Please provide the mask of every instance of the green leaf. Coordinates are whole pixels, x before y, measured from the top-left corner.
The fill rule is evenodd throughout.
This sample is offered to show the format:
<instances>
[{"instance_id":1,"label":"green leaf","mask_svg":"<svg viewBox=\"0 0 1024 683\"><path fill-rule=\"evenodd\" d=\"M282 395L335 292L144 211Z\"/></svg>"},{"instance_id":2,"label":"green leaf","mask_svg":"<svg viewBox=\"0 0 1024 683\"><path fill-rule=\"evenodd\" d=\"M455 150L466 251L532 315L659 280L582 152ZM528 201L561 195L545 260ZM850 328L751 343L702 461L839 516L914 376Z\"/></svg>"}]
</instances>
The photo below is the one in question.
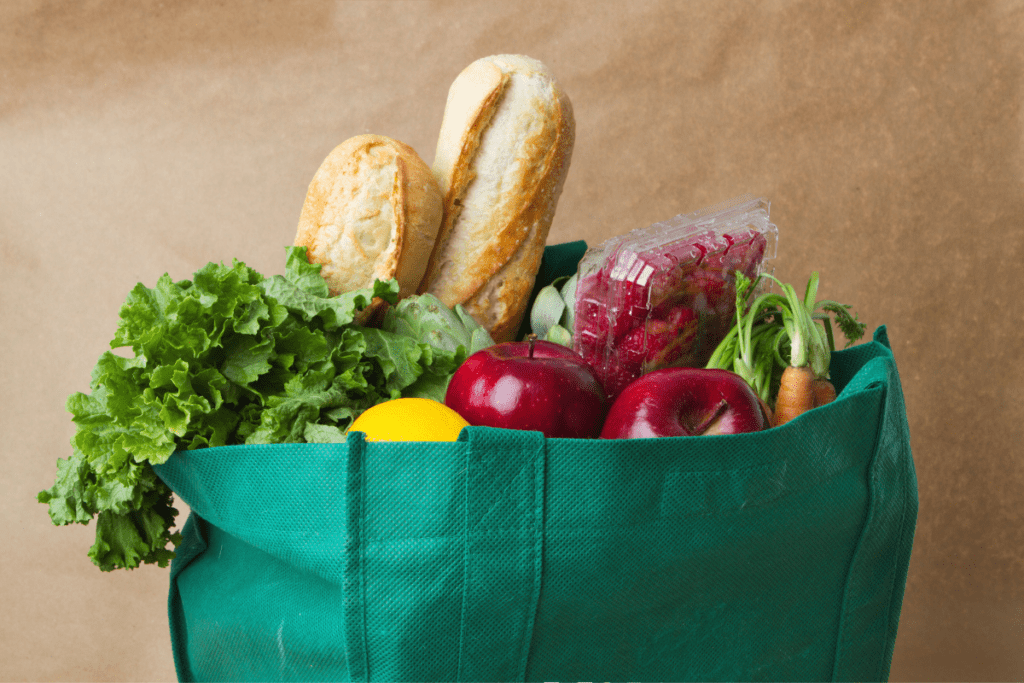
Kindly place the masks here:
<instances>
[{"instance_id":1,"label":"green leaf","mask_svg":"<svg viewBox=\"0 0 1024 683\"><path fill-rule=\"evenodd\" d=\"M285 278L301 289L314 297L325 298L329 297L329 289L325 280L320 274L322 266L318 264L312 264L308 260L306 247L288 246L286 250L286 273Z\"/></svg>"},{"instance_id":2,"label":"green leaf","mask_svg":"<svg viewBox=\"0 0 1024 683\"><path fill-rule=\"evenodd\" d=\"M834 314L837 324L847 340L846 348L848 347L863 337L866 331L867 325L859 321L856 315L849 313L850 306L837 303L832 301L819 302L819 306L825 311Z\"/></svg>"},{"instance_id":3,"label":"green leaf","mask_svg":"<svg viewBox=\"0 0 1024 683\"><path fill-rule=\"evenodd\" d=\"M545 340L560 344L567 347L572 347L572 335L570 331L561 325L557 324L549 328L544 338Z\"/></svg>"},{"instance_id":4,"label":"green leaf","mask_svg":"<svg viewBox=\"0 0 1024 683\"><path fill-rule=\"evenodd\" d=\"M331 297L325 296L326 290L316 291L310 286L308 273L299 273L295 281L279 274L263 281L261 285L266 295L274 300L305 322L312 322L318 319L325 330L335 330L353 322L357 314L366 308L374 298L378 297L392 304L396 303L399 290L399 286L396 280L376 281L372 288L361 289Z\"/></svg>"},{"instance_id":5,"label":"green leaf","mask_svg":"<svg viewBox=\"0 0 1024 683\"><path fill-rule=\"evenodd\" d=\"M288 248L285 274L266 278L239 261L229 265L209 263L187 280L174 281L165 273L152 288L136 284L123 303L111 348L131 347L134 357L102 352L93 370L89 392L71 394L66 405L75 426L69 460L58 460L54 486L37 494L55 524L87 523L96 517L96 540L89 554L103 570L137 567L142 563L167 564L177 540L171 494L152 469L179 450L245 443L335 442L344 438L344 430L366 407L408 393L442 400L449 378L470 353L493 344L491 337L459 305L450 310L432 295L419 296L385 317L394 324L389 330L360 327L359 315L376 298L396 305L399 286L395 280L377 281L371 287L331 297L317 265L307 263L304 249Z\"/></svg>"},{"instance_id":6,"label":"green leaf","mask_svg":"<svg viewBox=\"0 0 1024 683\"><path fill-rule=\"evenodd\" d=\"M309 443L343 443L347 440L345 431L333 425L311 424L307 424L304 430L304 440Z\"/></svg>"},{"instance_id":7,"label":"green leaf","mask_svg":"<svg viewBox=\"0 0 1024 683\"><path fill-rule=\"evenodd\" d=\"M254 382L271 369L270 359L275 355L275 341L271 336L259 337L247 334L233 336L225 345L224 353L225 357L220 369L226 378L240 385L248 385Z\"/></svg>"},{"instance_id":8,"label":"green leaf","mask_svg":"<svg viewBox=\"0 0 1024 683\"><path fill-rule=\"evenodd\" d=\"M561 287L561 294L566 306L565 310L559 324L566 329L571 336L574 332L575 320L575 311L576 293L578 282L578 272L574 272Z\"/></svg>"},{"instance_id":9,"label":"green leaf","mask_svg":"<svg viewBox=\"0 0 1024 683\"><path fill-rule=\"evenodd\" d=\"M787 365L801 366L809 365L818 377L827 377L833 346L828 312L835 314L840 327L847 326L851 339L863 334L865 327L848 312L849 307L832 301L815 301L819 287L819 277L816 271L809 278L802 302L793 286L766 274L753 283L737 272L737 321L712 354L707 366L735 370L769 405L773 404L782 372ZM759 295L748 307L745 298L748 292L755 291L761 278L769 279L778 285L783 294L766 293ZM817 314L819 307L827 312Z\"/></svg>"},{"instance_id":10,"label":"green leaf","mask_svg":"<svg viewBox=\"0 0 1024 683\"><path fill-rule=\"evenodd\" d=\"M87 460L81 452L76 450L68 460L58 459L56 480L53 487L38 494L37 501L49 505L48 511L54 525L64 525L75 522L85 524L90 521L95 511L95 505L90 496L90 488L92 473Z\"/></svg>"},{"instance_id":11,"label":"green leaf","mask_svg":"<svg viewBox=\"0 0 1024 683\"><path fill-rule=\"evenodd\" d=\"M366 340L365 357L374 359L385 377L384 387L387 393L400 391L413 383L423 372L423 367L419 362L423 352L415 338L370 328L363 331Z\"/></svg>"},{"instance_id":12,"label":"green leaf","mask_svg":"<svg viewBox=\"0 0 1024 683\"><path fill-rule=\"evenodd\" d=\"M132 569L144 563L156 564L165 568L174 556L173 550L168 550L167 545L177 546L181 539L180 534L170 531L178 511L172 507L171 493L161 482L159 486L147 492L144 503L129 512L121 514L109 511L100 512L97 519L97 530L95 542L88 554L101 570L108 571L121 568Z\"/></svg>"},{"instance_id":13,"label":"green leaf","mask_svg":"<svg viewBox=\"0 0 1024 683\"><path fill-rule=\"evenodd\" d=\"M548 330L562 321L566 306L558 287L553 283L539 290L530 313L530 323L532 332L542 339L547 339Z\"/></svg>"},{"instance_id":14,"label":"green leaf","mask_svg":"<svg viewBox=\"0 0 1024 683\"><path fill-rule=\"evenodd\" d=\"M446 374L424 373L414 382L402 391L401 395L405 397L411 397L426 398L444 403L447 388L452 376Z\"/></svg>"},{"instance_id":15,"label":"green leaf","mask_svg":"<svg viewBox=\"0 0 1024 683\"><path fill-rule=\"evenodd\" d=\"M426 344L439 351L451 354L459 353L459 346L466 352L470 349L478 350L494 343L484 328L459 305L450 310L436 296L426 293L407 297L388 311L381 326L382 330Z\"/></svg>"}]
</instances>

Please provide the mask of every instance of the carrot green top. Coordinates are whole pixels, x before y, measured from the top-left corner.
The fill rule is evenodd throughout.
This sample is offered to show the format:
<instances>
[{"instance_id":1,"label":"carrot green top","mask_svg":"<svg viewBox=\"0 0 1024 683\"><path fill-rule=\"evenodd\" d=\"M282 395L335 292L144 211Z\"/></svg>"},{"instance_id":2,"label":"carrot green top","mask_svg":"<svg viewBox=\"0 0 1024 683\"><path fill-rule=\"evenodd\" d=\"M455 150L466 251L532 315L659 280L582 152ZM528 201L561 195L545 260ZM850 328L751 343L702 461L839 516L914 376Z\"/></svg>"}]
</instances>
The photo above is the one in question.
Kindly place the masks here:
<instances>
[{"instance_id":1,"label":"carrot green top","mask_svg":"<svg viewBox=\"0 0 1024 683\"><path fill-rule=\"evenodd\" d=\"M862 337L867 326L849 312L850 306L830 300L816 301L820 274L812 272L802 302L794 287L766 274L753 281L737 271L736 302L737 317L734 326L712 354L706 367L729 369L743 377L765 402L772 403L782 371L786 366L810 366L816 377L827 377L832 353L835 349L831 313L847 340L847 347ZM783 293L763 292L747 305L750 294L756 290L762 279L774 281Z\"/></svg>"}]
</instances>

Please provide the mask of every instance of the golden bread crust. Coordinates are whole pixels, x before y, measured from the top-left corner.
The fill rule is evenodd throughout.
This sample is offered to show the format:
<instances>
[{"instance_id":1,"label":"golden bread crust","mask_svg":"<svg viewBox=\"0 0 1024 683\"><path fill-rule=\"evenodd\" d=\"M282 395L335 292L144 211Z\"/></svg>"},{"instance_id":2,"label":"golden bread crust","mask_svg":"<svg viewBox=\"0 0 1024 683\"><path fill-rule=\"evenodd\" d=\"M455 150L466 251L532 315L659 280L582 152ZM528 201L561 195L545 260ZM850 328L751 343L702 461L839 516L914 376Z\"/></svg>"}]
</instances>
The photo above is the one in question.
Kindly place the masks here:
<instances>
[{"instance_id":1,"label":"golden bread crust","mask_svg":"<svg viewBox=\"0 0 1024 683\"><path fill-rule=\"evenodd\" d=\"M516 55L497 55L478 60L465 69L451 84L433 169L444 194L444 215L441 229L419 291L429 291L451 307L460 302L499 342L513 338L522 320L571 159L575 128L571 101L539 61Z\"/></svg>"},{"instance_id":2,"label":"golden bread crust","mask_svg":"<svg viewBox=\"0 0 1024 683\"><path fill-rule=\"evenodd\" d=\"M414 293L422 278L441 223L443 208L441 191L430 169L410 146L384 136L367 134L353 137L341 143L327 156L310 183L299 220L294 245L307 247L307 257L311 263L318 263L332 295L360 288L371 287L375 279L398 279L401 297Z\"/></svg>"}]
</instances>

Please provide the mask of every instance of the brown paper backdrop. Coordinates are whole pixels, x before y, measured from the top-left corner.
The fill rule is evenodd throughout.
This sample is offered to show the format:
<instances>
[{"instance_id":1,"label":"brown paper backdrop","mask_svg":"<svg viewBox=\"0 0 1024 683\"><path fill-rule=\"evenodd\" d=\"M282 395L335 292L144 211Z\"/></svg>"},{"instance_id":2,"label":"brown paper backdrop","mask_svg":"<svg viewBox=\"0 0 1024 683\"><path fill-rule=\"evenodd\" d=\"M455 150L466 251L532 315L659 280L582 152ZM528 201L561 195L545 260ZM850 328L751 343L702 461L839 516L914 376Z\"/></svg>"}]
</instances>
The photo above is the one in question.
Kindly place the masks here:
<instances>
[{"instance_id":1,"label":"brown paper backdrop","mask_svg":"<svg viewBox=\"0 0 1024 683\"><path fill-rule=\"evenodd\" d=\"M163 271L182 279L207 262L239 258L265 273L281 272L308 182L328 150L351 135L373 131L406 141L430 163L449 83L467 63L487 54L518 51L546 61L572 98L577 119L577 148L549 242L584 238L591 242L749 191L769 196L780 235L776 274L800 282L815 268L822 272L822 295L852 304L871 328L886 323L903 380L920 489L920 517L892 669L893 680L1020 680L1024 673L1024 493L1021 284L1024 231L1024 2L734 2L330 2L6 0L0 6L0 337L3 551L0 555L0 677L6 680L168 680L174 677L165 612L167 569L102 574L86 558L93 527L53 528L34 495L52 484L57 457L67 457L72 426L62 404L69 393L87 389L90 370L114 332L119 304L138 280L151 286Z\"/></svg>"}]
</instances>

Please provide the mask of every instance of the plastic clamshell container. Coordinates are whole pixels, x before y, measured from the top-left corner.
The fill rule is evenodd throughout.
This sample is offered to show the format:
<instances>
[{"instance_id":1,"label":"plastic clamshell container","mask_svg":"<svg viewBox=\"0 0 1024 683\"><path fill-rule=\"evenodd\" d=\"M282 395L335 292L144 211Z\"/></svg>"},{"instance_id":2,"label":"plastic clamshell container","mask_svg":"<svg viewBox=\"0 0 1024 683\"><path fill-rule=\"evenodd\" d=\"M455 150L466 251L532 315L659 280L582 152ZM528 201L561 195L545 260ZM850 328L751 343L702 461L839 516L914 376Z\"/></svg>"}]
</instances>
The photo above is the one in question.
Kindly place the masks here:
<instances>
[{"instance_id":1,"label":"plastic clamshell container","mask_svg":"<svg viewBox=\"0 0 1024 683\"><path fill-rule=\"evenodd\" d=\"M769 219L769 201L752 195L744 195L720 204L651 225L610 239L586 252L578 268L573 346L594 368L610 398L614 398L626 385L646 372L669 366L702 367L731 327L736 312L735 275L737 269L753 280L764 270L766 262L775 256L778 232Z\"/></svg>"}]
</instances>

